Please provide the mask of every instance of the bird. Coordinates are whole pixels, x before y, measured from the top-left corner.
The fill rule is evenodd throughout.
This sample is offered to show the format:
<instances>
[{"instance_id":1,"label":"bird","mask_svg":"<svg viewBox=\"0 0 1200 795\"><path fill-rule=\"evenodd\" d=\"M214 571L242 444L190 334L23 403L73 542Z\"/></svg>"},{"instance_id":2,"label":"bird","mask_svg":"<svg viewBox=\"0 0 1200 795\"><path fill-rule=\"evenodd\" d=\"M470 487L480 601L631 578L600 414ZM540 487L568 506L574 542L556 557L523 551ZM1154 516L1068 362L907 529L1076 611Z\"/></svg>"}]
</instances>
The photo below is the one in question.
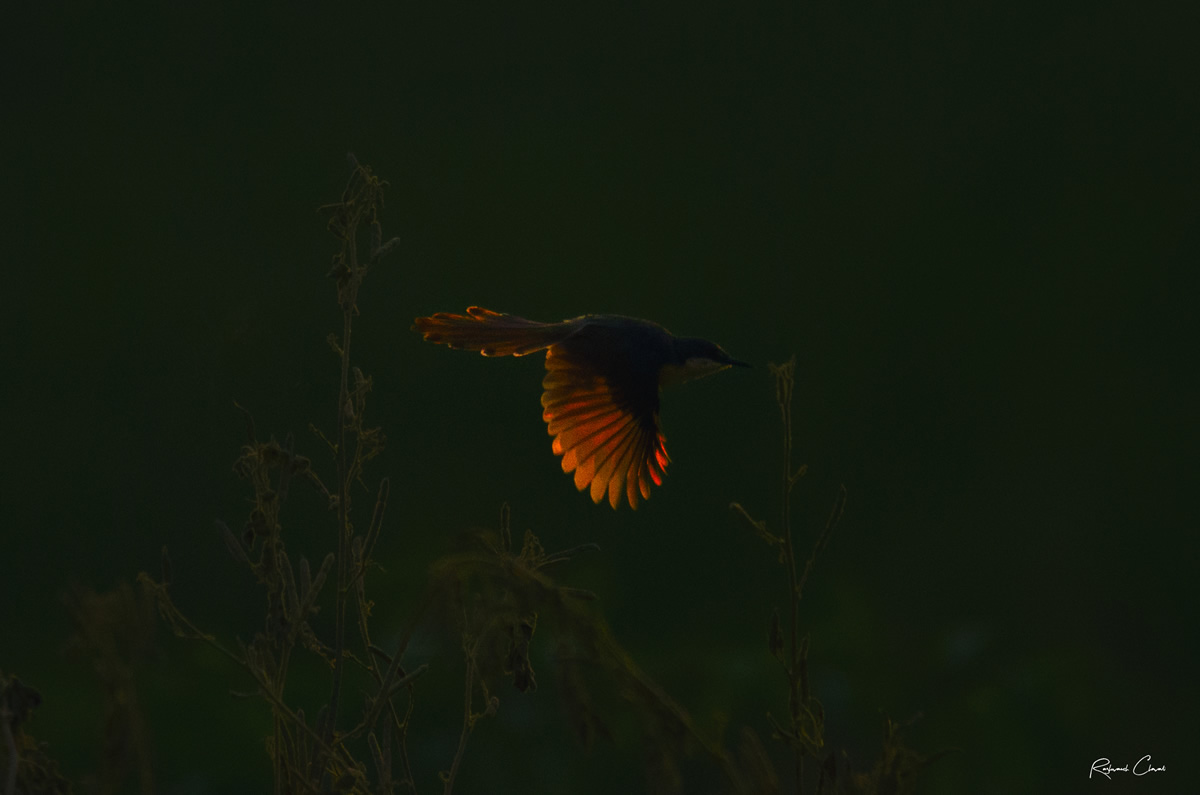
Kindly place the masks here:
<instances>
[{"instance_id":1,"label":"bird","mask_svg":"<svg viewBox=\"0 0 1200 795\"><path fill-rule=\"evenodd\" d=\"M479 353L486 357L521 356L546 351L541 404L554 455L561 456L562 471L573 476L577 490L587 489L594 504L606 498L614 510L626 501L634 511L651 493L651 484L661 487L669 461L659 417L661 387L709 375L733 366L750 367L726 353L719 345L704 339L676 336L655 322L613 314L589 314L557 322L540 322L471 305L464 314L438 313L415 319L412 328L427 341Z\"/></svg>"}]
</instances>

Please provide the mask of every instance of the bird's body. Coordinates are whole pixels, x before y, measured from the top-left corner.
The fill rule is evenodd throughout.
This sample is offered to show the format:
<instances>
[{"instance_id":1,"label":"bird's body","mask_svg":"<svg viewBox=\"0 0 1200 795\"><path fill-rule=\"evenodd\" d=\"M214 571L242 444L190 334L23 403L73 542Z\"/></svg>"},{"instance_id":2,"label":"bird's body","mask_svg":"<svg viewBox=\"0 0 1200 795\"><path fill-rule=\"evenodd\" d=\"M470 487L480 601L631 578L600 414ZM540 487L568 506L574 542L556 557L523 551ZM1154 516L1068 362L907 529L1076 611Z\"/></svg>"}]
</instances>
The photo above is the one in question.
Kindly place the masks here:
<instances>
[{"instance_id":1,"label":"bird's body","mask_svg":"<svg viewBox=\"0 0 1200 795\"><path fill-rule=\"evenodd\" d=\"M563 472L572 473L578 489L588 488L595 503L606 497L614 509L625 499L635 510L640 500L650 497L650 484L661 485L668 459L659 422L659 389L663 385L706 375L732 365L743 365L713 343L701 339L676 337L662 327L649 321L617 315L587 315L554 323L543 323L471 306L465 315L442 313L416 319L413 326L426 340L459 349L478 351L486 356L525 355L545 349L547 373L543 380L543 417L554 440L553 451L562 457Z\"/></svg>"}]
</instances>

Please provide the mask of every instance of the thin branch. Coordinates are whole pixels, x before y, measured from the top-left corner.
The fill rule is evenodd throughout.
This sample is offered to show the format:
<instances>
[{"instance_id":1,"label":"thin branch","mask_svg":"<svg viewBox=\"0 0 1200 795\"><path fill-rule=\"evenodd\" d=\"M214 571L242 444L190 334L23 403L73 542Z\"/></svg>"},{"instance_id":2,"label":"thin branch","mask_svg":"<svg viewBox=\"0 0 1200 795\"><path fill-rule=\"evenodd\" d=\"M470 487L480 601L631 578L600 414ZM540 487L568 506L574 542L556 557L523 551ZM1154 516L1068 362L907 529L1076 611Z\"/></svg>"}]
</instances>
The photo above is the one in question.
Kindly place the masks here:
<instances>
[{"instance_id":1,"label":"thin branch","mask_svg":"<svg viewBox=\"0 0 1200 795\"><path fill-rule=\"evenodd\" d=\"M789 712L794 736L800 736L800 705L808 699L808 692L801 692L801 670L802 662L799 647L799 591L791 521L790 495L797 476L792 473L792 401L795 361L794 355L786 364L770 367L776 378L776 394L783 426L783 455L781 499L781 528L784 554L788 577L789 600L788 653L786 667L789 692ZM794 767L797 793L803 793L803 749L798 745L794 745Z\"/></svg>"},{"instance_id":2,"label":"thin branch","mask_svg":"<svg viewBox=\"0 0 1200 795\"><path fill-rule=\"evenodd\" d=\"M797 589L797 598L802 597L803 590L817 558L827 545L832 532L840 521L847 501L847 492L845 486L841 484L838 494L822 532L815 543L810 556L806 564Z\"/></svg>"},{"instance_id":3,"label":"thin branch","mask_svg":"<svg viewBox=\"0 0 1200 795\"><path fill-rule=\"evenodd\" d=\"M472 713L474 684L477 671L475 655L484 636L482 633L472 648L464 645L467 655L467 668L464 687L464 716L459 741L450 770L443 775L444 785L443 795L451 795L453 788L465 751L467 741L478 719L494 715L498 707L499 701L496 697L488 695L484 687L484 696L487 701L484 713Z\"/></svg>"}]
</instances>

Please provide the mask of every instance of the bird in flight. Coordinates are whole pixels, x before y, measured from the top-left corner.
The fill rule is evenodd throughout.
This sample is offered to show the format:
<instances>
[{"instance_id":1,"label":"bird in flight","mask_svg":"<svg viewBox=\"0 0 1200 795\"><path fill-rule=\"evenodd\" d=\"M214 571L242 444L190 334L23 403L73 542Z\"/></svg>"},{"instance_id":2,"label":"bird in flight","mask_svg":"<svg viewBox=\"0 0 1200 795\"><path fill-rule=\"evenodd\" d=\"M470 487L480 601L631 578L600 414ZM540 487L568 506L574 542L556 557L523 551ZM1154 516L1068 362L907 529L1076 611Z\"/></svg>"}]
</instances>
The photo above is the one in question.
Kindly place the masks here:
<instances>
[{"instance_id":1,"label":"bird in flight","mask_svg":"<svg viewBox=\"0 0 1200 795\"><path fill-rule=\"evenodd\" d=\"M543 380L543 416L564 473L573 473L577 490L588 488L595 504L606 498L614 510L626 499L633 509L650 496L652 484L661 486L669 458L659 420L659 387L712 374L733 365L750 366L729 356L719 345L699 338L677 337L655 322L617 315L586 315L558 322L539 322L478 307L469 307L465 315L442 313L416 318L412 328L429 341L490 356L521 356L546 350L546 374Z\"/></svg>"}]
</instances>

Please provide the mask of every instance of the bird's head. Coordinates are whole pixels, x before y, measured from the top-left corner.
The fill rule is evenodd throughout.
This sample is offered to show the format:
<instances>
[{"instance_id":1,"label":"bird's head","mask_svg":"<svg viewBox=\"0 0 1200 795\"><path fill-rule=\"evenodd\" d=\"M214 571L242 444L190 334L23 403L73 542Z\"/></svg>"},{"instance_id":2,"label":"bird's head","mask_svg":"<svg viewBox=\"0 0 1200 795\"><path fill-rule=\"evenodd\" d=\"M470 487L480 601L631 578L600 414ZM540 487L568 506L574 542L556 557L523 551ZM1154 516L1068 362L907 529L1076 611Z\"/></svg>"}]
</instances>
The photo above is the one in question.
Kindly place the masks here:
<instances>
[{"instance_id":1,"label":"bird's head","mask_svg":"<svg viewBox=\"0 0 1200 795\"><path fill-rule=\"evenodd\" d=\"M673 339L676 356L674 360L663 367L660 373L660 385L679 383L712 374L732 366L749 367L749 364L733 358L715 343L700 338L678 337Z\"/></svg>"}]
</instances>

